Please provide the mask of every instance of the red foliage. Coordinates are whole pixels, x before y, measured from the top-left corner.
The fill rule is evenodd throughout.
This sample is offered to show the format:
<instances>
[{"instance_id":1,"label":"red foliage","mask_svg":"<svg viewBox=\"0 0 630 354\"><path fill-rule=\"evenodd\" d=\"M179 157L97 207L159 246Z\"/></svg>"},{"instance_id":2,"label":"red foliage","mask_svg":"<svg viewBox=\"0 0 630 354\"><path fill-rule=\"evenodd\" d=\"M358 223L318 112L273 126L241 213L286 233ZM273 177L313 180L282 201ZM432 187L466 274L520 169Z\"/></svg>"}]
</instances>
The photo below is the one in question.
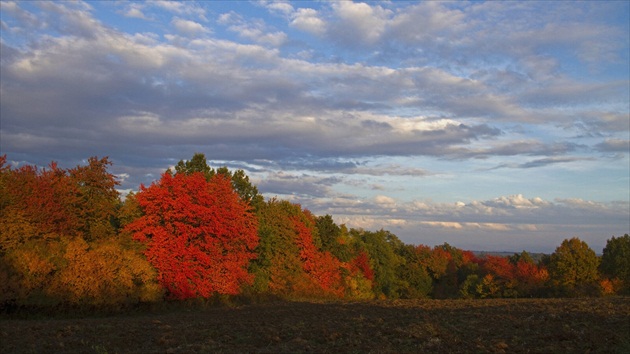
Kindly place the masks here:
<instances>
[{"instance_id":1,"label":"red foliage","mask_svg":"<svg viewBox=\"0 0 630 354\"><path fill-rule=\"evenodd\" d=\"M462 264L476 263L480 263L480 260L476 257L472 251L462 251Z\"/></svg>"},{"instance_id":2,"label":"red foliage","mask_svg":"<svg viewBox=\"0 0 630 354\"><path fill-rule=\"evenodd\" d=\"M515 277L515 273L513 264L509 262L509 259L505 257L487 255L482 263L482 267L487 273L491 274L496 277L506 280L513 280Z\"/></svg>"},{"instance_id":3,"label":"red foliage","mask_svg":"<svg viewBox=\"0 0 630 354\"><path fill-rule=\"evenodd\" d=\"M313 282L321 288L324 292L334 294L335 296L342 297L344 292L342 281L341 271L342 263L329 252L323 252L317 249L313 241L312 235L314 222L309 227L297 217L293 217L292 221L295 229L298 235L296 242L299 247L303 270ZM304 215L308 218L312 219L311 213L305 210Z\"/></svg>"},{"instance_id":4,"label":"red foliage","mask_svg":"<svg viewBox=\"0 0 630 354\"><path fill-rule=\"evenodd\" d=\"M78 219L76 213L76 209L81 206L76 196L78 192L77 187L67 175L66 171L61 169L53 161L48 169L39 170L37 167L28 165L14 170L6 170L7 176L4 180L3 197L6 210L2 211L8 214L14 211L24 216L31 224L36 225L39 235L46 237L52 234L57 235L72 235L77 231Z\"/></svg>"},{"instance_id":5,"label":"red foliage","mask_svg":"<svg viewBox=\"0 0 630 354\"><path fill-rule=\"evenodd\" d=\"M373 281L374 279L374 272L371 268L369 261L369 257L365 251L361 251L357 256L357 257L352 260L352 266L358 269L362 272L366 279Z\"/></svg>"},{"instance_id":6,"label":"red foliage","mask_svg":"<svg viewBox=\"0 0 630 354\"><path fill-rule=\"evenodd\" d=\"M547 270L543 267L530 262L520 260L517 263L514 270L516 278L519 284L519 286L524 292L528 292L540 287L542 287L547 280L549 276Z\"/></svg>"},{"instance_id":7,"label":"red foliage","mask_svg":"<svg viewBox=\"0 0 630 354\"><path fill-rule=\"evenodd\" d=\"M436 246L433 250L432 249L427 257L422 257L424 258L420 263L427 268L430 272L434 279L438 279L446 274L449 263L451 263L452 258L452 254L442 248ZM417 250L421 254L426 252L427 248L418 247Z\"/></svg>"},{"instance_id":8,"label":"red foliage","mask_svg":"<svg viewBox=\"0 0 630 354\"><path fill-rule=\"evenodd\" d=\"M181 299L196 297L208 297L214 293L229 294L238 294L242 284L251 282L252 277L247 271L248 262L255 257L253 250L258 245L257 222L254 214L249 212L249 206L240 199L233 189L230 180L221 175L216 175L208 181L201 173L172 175L165 173L160 180L147 188L143 186L135 198L145 214L127 226L137 240L147 244L145 253L148 259L159 272L158 279L174 298Z\"/></svg>"}]
</instances>

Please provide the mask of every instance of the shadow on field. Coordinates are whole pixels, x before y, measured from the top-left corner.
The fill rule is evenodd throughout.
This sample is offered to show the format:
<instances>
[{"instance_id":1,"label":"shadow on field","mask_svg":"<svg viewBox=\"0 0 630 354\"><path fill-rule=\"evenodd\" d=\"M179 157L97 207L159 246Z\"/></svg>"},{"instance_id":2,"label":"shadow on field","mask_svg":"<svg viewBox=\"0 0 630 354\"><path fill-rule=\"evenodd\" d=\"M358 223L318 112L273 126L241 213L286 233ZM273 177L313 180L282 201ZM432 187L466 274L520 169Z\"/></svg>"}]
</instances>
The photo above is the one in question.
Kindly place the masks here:
<instances>
[{"instance_id":1,"label":"shadow on field","mask_svg":"<svg viewBox=\"0 0 630 354\"><path fill-rule=\"evenodd\" d=\"M544 353L629 352L630 314L630 299L621 297L584 299L403 300L349 303L278 302L229 308L223 307L175 309L94 318L60 319L0 319L0 351L10 353L54 352L59 353L213 353L219 352L278 353L312 352L321 353L399 353L403 352L462 353L475 352Z\"/></svg>"}]
</instances>

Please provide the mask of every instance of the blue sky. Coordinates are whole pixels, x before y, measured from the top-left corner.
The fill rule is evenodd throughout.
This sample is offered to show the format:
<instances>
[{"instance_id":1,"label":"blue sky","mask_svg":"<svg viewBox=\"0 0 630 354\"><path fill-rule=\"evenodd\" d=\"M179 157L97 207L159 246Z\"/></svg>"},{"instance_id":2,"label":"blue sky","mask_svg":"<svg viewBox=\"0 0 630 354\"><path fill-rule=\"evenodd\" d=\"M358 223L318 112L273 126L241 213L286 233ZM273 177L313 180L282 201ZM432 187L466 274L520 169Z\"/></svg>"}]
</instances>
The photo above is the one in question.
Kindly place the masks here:
<instances>
[{"instance_id":1,"label":"blue sky","mask_svg":"<svg viewBox=\"0 0 630 354\"><path fill-rule=\"evenodd\" d=\"M110 156L123 193L155 181L164 170L199 151L206 155L211 165L244 169L266 197L277 197L297 202L318 215L331 214L338 223L372 230L389 229L407 243L433 245L445 242L464 249L551 252L566 238L579 237L600 253L608 238L630 232L630 28L630 4L624 1L604 2L322 2L227 1L181 2L21 2L1 1L0 149L16 167L22 164L76 166L91 156Z\"/></svg>"}]
</instances>

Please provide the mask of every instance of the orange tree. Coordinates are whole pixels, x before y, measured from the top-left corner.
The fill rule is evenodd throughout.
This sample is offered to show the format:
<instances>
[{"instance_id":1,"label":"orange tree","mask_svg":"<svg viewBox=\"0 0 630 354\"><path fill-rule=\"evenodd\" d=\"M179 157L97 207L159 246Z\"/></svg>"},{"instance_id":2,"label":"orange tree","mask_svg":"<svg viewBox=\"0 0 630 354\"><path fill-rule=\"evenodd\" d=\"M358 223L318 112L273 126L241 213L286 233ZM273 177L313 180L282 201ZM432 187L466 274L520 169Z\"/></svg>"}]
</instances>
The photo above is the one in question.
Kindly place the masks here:
<instances>
[{"instance_id":1,"label":"orange tree","mask_svg":"<svg viewBox=\"0 0 630 354\"><path fill-rule=\"evenodd\" d=\"M160 299L161 293L155 282L155 272L128 237L117 234L116 210L119 202L115 177L106 170L111 163L106 159L90 158L87 165L67 170L59 168L53 161L48 168L42 169L27 165L14 169L6 165L6 156L0 156L0 310L16 306L45 306L64 305L115 306Z\"/></svg>"},{"instance_id":2,"label":"orange tree","mask_svg":"<svg viewBox=\"0 0 630 354\"><path fill-rule=\"evenodd\" d=\"M201 173L177 174L164 173L160 180L148 187L142 186L134 198L142 210L143 215L126 226L126 230L132 232L134 239L146 244L145 253L149 262L158 270L158 280L172 298L181 299L200 297L209 297L215 293L222 294L238 294L241 290L241 285L252 282L252 277L247 270L250 260L255 257L254 250L258 244L257 221L248 204L240 199L227 176L218 174L208 179Z\"/></svg>"}]
</instances>

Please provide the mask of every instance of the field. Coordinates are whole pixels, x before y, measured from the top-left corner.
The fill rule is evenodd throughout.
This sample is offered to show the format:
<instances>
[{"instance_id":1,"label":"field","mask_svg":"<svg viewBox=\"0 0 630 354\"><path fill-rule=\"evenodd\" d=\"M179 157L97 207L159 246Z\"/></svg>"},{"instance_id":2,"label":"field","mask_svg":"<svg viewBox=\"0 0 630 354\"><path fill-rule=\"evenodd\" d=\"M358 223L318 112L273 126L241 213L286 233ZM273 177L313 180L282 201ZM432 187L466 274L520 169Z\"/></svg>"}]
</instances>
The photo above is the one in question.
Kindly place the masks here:
<instances>
[{"instance_id":1,"label":"field","mask_svg":"<svg viewBox=\"0 0 630 354\"><path fill-rule=\"evenodd\" d=\"M630 352L630 298L615 297L586 299L408 300L381 301L352 303L277 302L231 307L184 308L155 310L150 312L76 318L0 319L0 353L218 353L247 352L289 353L302 352L331 353L399 353L404 352L425 353L598 353Z\"/></svg>"}]
</instances>

